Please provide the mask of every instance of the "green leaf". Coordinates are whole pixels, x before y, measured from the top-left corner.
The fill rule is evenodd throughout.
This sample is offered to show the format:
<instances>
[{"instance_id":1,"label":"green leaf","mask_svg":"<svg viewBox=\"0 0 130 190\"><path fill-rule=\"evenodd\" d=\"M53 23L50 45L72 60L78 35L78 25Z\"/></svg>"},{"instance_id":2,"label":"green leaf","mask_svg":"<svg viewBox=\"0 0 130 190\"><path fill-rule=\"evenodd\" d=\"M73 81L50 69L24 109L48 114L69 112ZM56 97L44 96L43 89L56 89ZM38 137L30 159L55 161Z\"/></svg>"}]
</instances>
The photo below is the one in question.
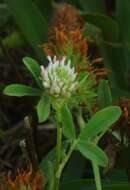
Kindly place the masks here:
<instances>
[{"instance_id":1,"label":"green leaf","mask_svg":"<svg viewBox=\"0 0 130 190\"><path fill-rule=\"evenodd\" d=\"M54 8L55 10L54 6L54 2L55 4L54 0L49 0L45 1L45 0L44 1L38 0L39 1L35 1L40 10L44 16L48 23L50 23L52 19L53 13L54 15Z\"/></svg>"},{"instance_id":2,"label":"green leaf","mask_svg":"<svg viewBox=\"0 0 130 190\"><path fill-rule=\"evenodd\" d=\"M86 161L85 157L82 156L79 151L74 151L67 164L67 165L64 170L62 178L62 181L66 181L70 180L81 179L84 173L84 169L86 165ZM78 161L78 168L77 165L77 159Z\"/></svg>"},{"instance_id":3,"label":"green leaf","mask_svg":"<svg viewBox=\"0 0 130 190\"><path fill-rule=\"evenodd\" d=\"M125 77L125 82L127 83L127 87L129 90L129 77L128 78L126 81L126 76L130 76L129 75L130 70L130 66L129 62L130 58L130 27L129 23L130 17L130 1L128 0L123 0L125 1L119 0L117 0L116 3L116 18L118 22L120 30L120 39L123 44L124 47L122 49L121 55L123 59L122 64Z\"/></svg>"},{"instance_id":4,"label":"green leaf","mask_svg":"<svg viewBox=\"0 0 130 190\"><path fill-rule=\"evenodd\" d=\"M119 24L119 25L121 32L121 39L122 37L123 41L128 42L130 42L130 27L129 23L130 17L130 1L128 0L123 0L125 1L119 0L117 0L116 3L116 18Z\"/></svg>"},{"instance_id":5,"label":"green leaf","mask_svg":"<svg viewBox=\"0 0 130 190\"><path fill-rule=\"evenodd\" d=\"M43 96L38 103L37 108L38 119L39 123L43 122L47 120L50 114L50 100L49 96Z\"/></svg>"},{"instance_id":6,"label":"green leaf","mask_svg":"<svg viewBox=\"0 0 130 190\"><path fill-rule=\"evenodd\" d=\"M107 166L108 162L108 160L106 154L97 146L91 143L89 143L85 141L79 141L76 147L77 151L78 149L82 155L88 159L95 162L99 165L105 167L103 166Z\"/></svg>"},{"instance_id":7,"label":"green leaf","mask_svg":"<svg viewBox=\"0 0 130 190\"><path fill-rule=\"evenodd\" d=\"M90 138L90 139L95 137L96 136L100 133L103 133L107 131L112 125L113 124L118 120L121 114L121 110L119 106L110 106L108 107L103 109L95 113L94 115L88 122L81 132L79 138L81 140L85 140Z\"/></svg>"},{"instance_id":8,"label":"green leaf","mask_svg":"<svg viewBox=\"0 0 130 190\"><path fill-rule=\"evenodd\" d=\"M88 22L85 23L85 28L84 35L87 39L93 42L94 41L95 42L101 34L101 29L93 24L92 24Z\"/></svg>"},{"instance_id":9,"label":"green leaf","mask_svg":"<svg viewBox=\"0 0 130 190\"><path fill-rule=\"evenodd\" d=\"M65 105L63 105L61 112L62 122L64 126L63 131L63 132L66 137L67 138L71 140L75 139L76 137L75 131L75 127L73 121L72 115L66 103Z\"/></svg>"},{"instance_id":10,"label":"green leaf","mask_svg":"<svg viewBox=\"0 0 130 190\"><path fill-rule=\"evenodd\" d=\"M119 27L117 22L111 18L103 14L96 13L82 12L81 15L85 21L90 23L94 25L102 30L102 35L104 39L108 41L112 41L114 42L118 40L119 38Z\"/></svg>"},{"instance_id":11,"label":"green leaf","mask_svg":"<svg viewBox=\"0 0 130 190\"><path fill-rule=\"evenodd\" d=\"M47 155L44 156L41 161L39 165L40 169L44 172L46 173L47 169L47 165L48 161L54 162L53 163L54 166L56 159L56 146L52 148L47 154ZM68 141L62 141L62 153L61 151L62 157L67 150L68 148Z\"/></svg>"},{"instance_id":12,"label":"green leaf","mask_svg":"<svg viewBox=\"0 0 130 190\"><path fill-rule=\"evenodd\" d=\"M101 13L106 13L105 6L105 4L103 0L87 0L87 3L86 0L79 0L79 3L81 7L84 11L92 12L96 13L94 12Z\"/></svg>"},{"instance_id":13,"label":"green leaf","mask_svg":"<svg viewBox=\"0 0 130 190\"><path fill-rule=\"evenodd\" d=\"M72 189L77 190L86 190L86 186L87 186L87 190L90 188L93 188L91 187L95 188L95 190L96 190L95 184L95 183L94 179L78 179L74 180L70 180L64 181L61 185L61 186L60 190L74 190Z\"/></svg>"},{"instance_id":14,"label":"green leaf","mask_svg":"<svg viewBox=\"0 0 130 190\"><path fill-rule=\"evenodd\" d=\"M98 36L96 42L97 40L98 47L101 54L104 60L104 62L107 68L113 72L110 72L109 75L109 79L111 79L113 86L111 87L115 88L115 86L119 88L125 89L126 87L126 73L124 73L124 71L126 68L125 62L124 59L123 52L124 47L122 43L105 42L102 37L103 36ZM115 63L119 62L118 63L118 64Z\"/></svg>"},{"instance_id":15,"label":"green leaf","mask_svg":"<svg viewBox=\"0 0 130 190\"><path fill-rule=\"evenodd\" d=\"M13 49L21 48L26 45L27 45L27 43L25 39L22 34L18 31L12 31L14 32L10 33L10 35L6 36L2 41L2 42L5 48L6 47L8 49L10 49L15 48Z\"/></svg>"},{"instance_id":16,"label":"green leaf","mask_svg":"<svg viewBox=\"0 0 130 190\"><path fill-rule=\"evenodd\" d=\"M74 190L72 189L77 190L96 190L95 183L94 179L82 179L78 180L74 180L66 181L65 182L61 184L60 190ZM102 184L103 190L129 190L130 188L130 184L126 182L115 181L107 180L102 180Z\"/></svg>"},{"instance_id":17,"label":"green leaf","mask_svg":"<svg viewBox=\"0 0 130 190\"><path fill-rule=\"evenodd\" d=\"M35 79L37 83L39 86L40 87L42 87L42 81L40 79L40 74L41 70L39 65L37 61L29 57L25 57L24 59L23 57L23 61L26 66L31 73Z\"/></svg>"},{"instance_id":18,"label":"green leaf","mask_svg":"<svg viewBox=\"0 0 130 190\"><path fill-rule=\"evenodd\" d=\"M41 90L39 90L39 89L24 85L18 84L10 84L12 85L8 85L7 88L6 86L3 92L5 95L12 96L22 97L23 96L40 96L41 94Z\"/></svg>"},{"instance_id":19,"label":"green leaf","mask_svg":"<svg viewBox=\"0 0 130 190\"><path fill-rule=\"evenodd\" d=\"M125 79L126 73L124 73L124 71L125 66L124 63L124 57L122 53L124 48L123 44L122 43L118 43L116 38L116 42L111 42L107 40L108 41L104 41L102 33L102 28L98 26L91 23L86 23L86 28L85 33L84 33L88 41L96 43L98 46L99 51L101 55L104 60L104 63L107 68L113 72L108 73L108 76L110 80L111 80L113 85L112 88L117 90L117 87L125 88L126 78ZM119 62L118 63L118 64L115 63ZM116 87L115 86L116 84Z\"/></svg>"},{"instance_id":20,"label":"green leaf","mask_svg":"<svg viewBox=\"0 0 130 190\"><path fill-rule=\"evenodd\" d=\"M10 17L9 12L7 8L6 4L2 3L0 3L0 25L1 29L4 25L5 27L5 25L9 20Z\"/></svg>"},{"instance_id":21,"label":"green leaf","mask_svg":"<svg viewBox=\"0 0 130 190\"><path fill-rule=\"evenodd\" d=\"M54 161L56 157L56 147L52 148L47 154L47 155L44 156L41 161L39 165L40 169L44 172L47 170L47 166L48 160L52 162L54 162Z\"/></svg>"},{"instance_id":22,"label":"green leaf","mask_svg":"<svg viewBox=\"0 0 130 190\"><path fill-rule=\"evenodd\" d=\"M98 88L98 98L100 105L101 108L105 108L105 107L113 105L112 104L112 97L109 85L109 82L106 80L102 80L99 85Z\"/></svg>"},{"instance_id":23,"label":"green leaf","mask_svg":"<svg viewBox=\"0 0 130 190\"><path fill-rule=\"evenodd\" d=\"M47 34L48 26L47 22L44 17L41 13L40 10L32 0L6 0L7 5L15 20L17 25L19 26L22 32L27 40L38 54L42 61L44 57L43 55L43 51L39 46L46 40Z\"/></svg>"},{"instance_id":24,"label":"green leaf","mask_svg":"<svg viewBox=\"0 0 130 190\"><path fill-rule=\"evenodd\" d=\"M48 161L47 164L47 169L45 174L47 178L47 186L46 190L53 190L54 188L54 164L50 161Z\"/></svg>"},{"instance_id":25,"label":"green leaf","mask_svg":"<svg viewBox=\"0 0 130 190\"><path fill-rule=\"evenodd\" d=\"M116 162L116 167L112 169L107 171L106 176L108 178L111 180L116 181L120 181L121 182L126 181L127 183L128 179L127 174L125 168L123 167L124 168L120 168L118 164Z\"/></svg>"}]
</instances>

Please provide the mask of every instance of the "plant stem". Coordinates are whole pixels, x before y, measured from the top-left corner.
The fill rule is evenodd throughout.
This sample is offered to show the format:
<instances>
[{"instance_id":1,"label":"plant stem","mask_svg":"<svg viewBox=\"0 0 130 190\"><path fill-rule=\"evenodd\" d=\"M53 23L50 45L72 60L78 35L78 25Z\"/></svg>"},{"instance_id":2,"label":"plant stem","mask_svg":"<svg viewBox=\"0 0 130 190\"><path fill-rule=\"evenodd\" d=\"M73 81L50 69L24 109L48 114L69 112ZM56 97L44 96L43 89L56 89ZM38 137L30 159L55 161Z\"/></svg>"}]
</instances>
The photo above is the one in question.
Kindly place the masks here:
<instances>
[{"instance_id":1,"label":"plant stem","mask_svg":"<svg viewBox=\"0 0 130 190\"><path fill-rule=\"evenodd\" d=\"M92 163L94 175L96 185L96 189L98 190L102 190L101 180L100 175L99 168L97 164L93 161L92 162Z\"/></svg>"},{"instance_id":2,"label":"plant stem","mask_svg":"<svg viewBox=\"0 0 130 190\"><path fill-rule=\"evenodd\" d=\"M57 169L60 163L61 157L61 147L62 133L62 129L59 125L57 128L57 139L56 152L56 167Z\"/></svg>"},{"instance_id":3,"label":"plant stem","mask_svg":"<svg viewBox=\"0 0 130 190\"><path fill-rule=\"evenodd\" d=\"M57 137L56 152L56 164L55 173L58 169L60 164L61 159L61 155L62 141L62 128L58 113L57 114ZM57 190L59 190L59 186L60 178L59 179L56 175L55 178L55 185L54 189Z\"/></svg>"},{"instance_id":4,"label":"plant stem","mask_svg":"<svg viewBox=\"0 0 130 190\"><path fill-rule=\"evenodd\" d=\"M74 149L77 142L78 141L74 141L71 145L69 150L67 154L62 161L56 173L56 175L59 179L60 178L63 170L71 155Z\"/></svg>"}]
</instances>

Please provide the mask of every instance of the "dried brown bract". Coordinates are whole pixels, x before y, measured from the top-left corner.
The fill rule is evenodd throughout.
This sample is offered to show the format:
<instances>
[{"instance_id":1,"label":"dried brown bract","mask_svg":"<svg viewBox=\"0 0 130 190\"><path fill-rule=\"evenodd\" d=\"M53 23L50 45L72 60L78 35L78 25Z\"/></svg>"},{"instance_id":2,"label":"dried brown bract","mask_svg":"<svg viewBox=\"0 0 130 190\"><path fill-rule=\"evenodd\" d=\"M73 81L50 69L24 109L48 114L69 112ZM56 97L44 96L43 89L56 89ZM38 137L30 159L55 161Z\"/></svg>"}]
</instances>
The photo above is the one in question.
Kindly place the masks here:
<instances>
[{"instance_id":1,"label":"dried brown bract","mask_svg":"<svg viewBox=\"0 0 130 190\"><path fill-rule=\"evenodd\" d=\"M104 67L102 60L103 59L98 58L91 62L89 61L88 56L88 44L86 39L84 35L84 31L85 27L82 18L81 18L77 9L71 5L67 4L61 4L63 5L59 5L53 17L49 32L49 41L43 45L43 48L46 55L49 55L53 57L55 55L58 57L66 56L67 58L71 59L73 66L74 64L78 73L83 72L85 71L90 73L93 79L96 78L97 84L102 79L106 78L108 74L108 70Z\"/></svg>"},{"instance_id":2,"label":"dried brown bract","mask_svg":"<svg viewBox=\"0 0 130 190\"><path fill-rule=\"evenodd\" d=\"M12 173L8 173L8 175L5 175L3 178L3 184L1 184L0 189L1 190L17 190L22 189L22 188L26 190L26 189L29 190L43 190L43 188L45 184L45 179L43 173L39 171L38 170L34 176L32 173L32 169L28 169L30 170L22 170L18 171L18 172L15 178L12 177Z\"/></svg>"},{"instance_id":3,"label":"dried brown bract","mask_svg":"<svg viewBox=\"0 0 130 190\"><path fill-rule=\"evenodd\" d=\"M84 26L83 21L79 15L78 11L72 5L66 4L61 4L63 5L59 5L52 20L52 23L50 27L49 34L49 42L43 45L43 48L46 54L52 56L57 55L55 56L60 56L64 55L68 56L68 54L75 55L77 54L80 58L81 57L87 56L88 45L86 40L83 35L84 31Z\"/></svg>"},{"instance_id":4,"label":"dried brown bract","mask_svg":"<svg viewBox=\"0 0 130 190\"><path fill-rule=\"evenodd\" d=\"M69 34L69 32L73 31L78 28L83 29L83 21L79 15L77 9L71 5L69 4L62 4L60 5L59 5L52 20L52 24L50 28L49 37L50 40L55 41L55 35L56 29L59 31L63 31L64 33Z\"/></svg>"}]
</instances>

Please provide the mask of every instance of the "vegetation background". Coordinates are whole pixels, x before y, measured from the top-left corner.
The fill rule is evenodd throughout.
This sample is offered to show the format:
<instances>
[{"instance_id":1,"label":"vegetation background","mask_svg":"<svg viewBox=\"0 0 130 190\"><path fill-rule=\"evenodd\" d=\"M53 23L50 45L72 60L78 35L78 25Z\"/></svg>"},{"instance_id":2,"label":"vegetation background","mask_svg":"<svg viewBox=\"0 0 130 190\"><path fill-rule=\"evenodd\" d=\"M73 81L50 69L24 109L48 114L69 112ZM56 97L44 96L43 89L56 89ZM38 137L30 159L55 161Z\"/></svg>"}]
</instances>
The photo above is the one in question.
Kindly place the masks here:
<instances>
[{"instance_id":1,"label":"vegetation background","mask_svg":"<svg viewBox=\"0 0 130 190\"><path fill-rule=\"evenodd\" d=\"M130 18L130 0L68 0L64 1L44 0L0 0L0 83L0 151L0 172L11 170L16 173L17 168L22 168L25 164L25 159L21 149L19 146L19 142L26 134L25 130L23 126L25 116L29 115L33 116L33 123L35 132L34 137L38 154L38 160L42 161L42 157L55 145L55 132L53 132L53 126L47 123L39 125L36 130L37 120L34 107L35 100L30 97L25 97L21 99L13 97L8 97L3 95L3 90L7 84L16 83L35 85L35 81L28 73L22 62L22 58L26 56L32 57L39 61L40 64L47 64L46 58L42 46L48 39L48 32L55 9L61 3L69 3L77 8L81 16L85 22L85 30L84 34L87 39L89 46L89 55L90 59L95 59L100 57L103 61L104 66L109 70L108 74L106 78L110 84L112 100L111 101L115 104L119 104L123 109L127 108L128 116L126 120L119 124L122 128L120 129L121 133L120 140L117 144L111 140L107 149L109 155L111 160L110 170L107 172L104 179L108 179L114 181L125 183L130 182L130 152L129 148L130 134L130 120L129 116L130 106L130 86L129 82L130 78L130 26L129 22ZM66 180L80 179L82 175L92 177L91 167L80 154L74 154L72 157L63 177ZM102 107L108 103L108 86L104 83L102 86L102 93L100 94L102 101ZM85 182L77 181L79 182L64 185L63 189L76 189L84 187ZM110 140L109 136L106 136L103 145ZM83 171L87 163L88 165L88 172ZM88 183L91 189L93 189L91 179ZM118 188L122 189L122 184L120 184ZM37 161L32 158L32 163ZM78 161L78 168L77 165L77 159Z\"/></svg>"}]
</instances>

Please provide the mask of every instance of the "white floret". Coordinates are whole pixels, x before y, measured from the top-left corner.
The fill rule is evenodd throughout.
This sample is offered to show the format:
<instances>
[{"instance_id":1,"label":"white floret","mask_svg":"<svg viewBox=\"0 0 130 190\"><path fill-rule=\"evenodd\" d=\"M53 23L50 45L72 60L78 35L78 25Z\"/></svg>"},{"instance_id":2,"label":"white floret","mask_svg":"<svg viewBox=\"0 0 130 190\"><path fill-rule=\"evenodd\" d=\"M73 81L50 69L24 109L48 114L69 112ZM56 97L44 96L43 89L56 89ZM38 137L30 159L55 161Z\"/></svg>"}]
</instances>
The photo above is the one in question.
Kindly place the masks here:
<instances>
[{"instance_id":1,"label":"white floret","mask_svg":"<svg viewBox=\"0 0 130 190\"><path fill-rule=\"evenodd\" d=\"M49 63L47 68L45 69L42 65L41 68L41 76L43 81L43 85L46 90L47 88L51 95L58 96L71 96L72 92L76 89L77 85L76 79L77 75L73 66L71 69L71 60L69 60L67 61L65 56L60 60L57 59L55 55L53 59L49 56L47 57L49 62Z\"/></svg>"}]
</instances>

